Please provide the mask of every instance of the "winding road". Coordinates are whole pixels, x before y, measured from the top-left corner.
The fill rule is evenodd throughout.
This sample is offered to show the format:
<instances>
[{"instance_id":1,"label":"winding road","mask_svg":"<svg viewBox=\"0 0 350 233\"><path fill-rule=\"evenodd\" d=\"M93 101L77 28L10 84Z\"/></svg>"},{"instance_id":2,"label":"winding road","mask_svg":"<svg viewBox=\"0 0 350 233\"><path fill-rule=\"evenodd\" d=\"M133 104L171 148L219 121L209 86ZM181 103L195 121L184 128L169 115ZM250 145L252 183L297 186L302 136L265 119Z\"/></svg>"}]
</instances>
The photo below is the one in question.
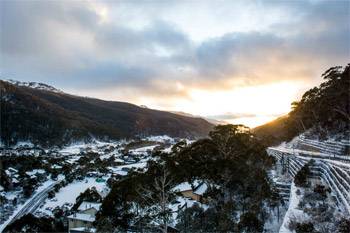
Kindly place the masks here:
<instances>
[{"instance_id":1,"label":"winding road","mask_svg":"<svg viewBox=\"0 0 350 233\"><path fill-rule=\"evenodd\" d=\"M57 181L40 191L36 193L28 200L27 200L23 206L19 207L9 219L0 226L0 233L4 230L6 226L12 223L16 220L27 214L32 213L32 215L45 200L48 196L48 193L52 190L53 190L55 185L61 182L62 181Z\"/></svg>"}]
</instances>

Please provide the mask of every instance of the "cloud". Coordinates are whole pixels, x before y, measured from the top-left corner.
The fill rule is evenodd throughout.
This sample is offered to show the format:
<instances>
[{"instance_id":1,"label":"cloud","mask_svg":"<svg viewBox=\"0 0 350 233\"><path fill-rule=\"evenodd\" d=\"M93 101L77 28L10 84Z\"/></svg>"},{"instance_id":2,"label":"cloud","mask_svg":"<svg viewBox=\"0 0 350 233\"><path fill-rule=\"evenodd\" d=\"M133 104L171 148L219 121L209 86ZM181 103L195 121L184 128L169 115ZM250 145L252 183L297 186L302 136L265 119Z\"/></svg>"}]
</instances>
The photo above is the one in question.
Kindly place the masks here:
<instances>
[{"instance_id":1,"label":"cloud","mask_svg":"<svg viewBox=\"0 0 350 233\"><path fill-rule=\"evenodd\" d=\"M252 2L247 6L241 2L233 3L227 1L195 3L172 1L168 3L129 2L87 1L1 1L1 73L4 78L46 82L64 90L68 89L83 90L91 93L121 90L125 93L136 93L140 96L158 98L160 106L170 98L191 98L188 94L192 89L231 89L246 85L255 85L284 80L303 80L312 84L327 67L335 65L343 65L349 61L349 43L350 39L349 18L349 1L324 1ZM124 95L124 100L135 101L135 94ZM196 9L192 16L187 9L189 6ZM193 37L197 33L201 34L200 39ZM209 35L204 31L211 31Z\"/></svg>"}]
</instances>

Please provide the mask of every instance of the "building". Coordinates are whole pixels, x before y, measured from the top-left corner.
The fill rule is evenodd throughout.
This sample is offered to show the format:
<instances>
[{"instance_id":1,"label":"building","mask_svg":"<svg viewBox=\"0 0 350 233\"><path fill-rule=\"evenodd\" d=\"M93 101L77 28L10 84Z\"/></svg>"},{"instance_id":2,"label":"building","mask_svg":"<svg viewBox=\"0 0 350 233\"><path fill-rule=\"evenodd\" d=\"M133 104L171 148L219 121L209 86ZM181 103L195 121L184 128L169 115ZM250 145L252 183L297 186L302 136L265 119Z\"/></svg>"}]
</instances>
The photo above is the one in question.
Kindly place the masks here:
<instances>
[{"instance_id":1,"label":"building","mask_svg":"<svg viewBox=\"0 0 350 233\"><path fill-rule=\"evenodd\" d=\"M199 182L195 182L193 189L191 183L185 182L178 185L174 188L174 191L178 191L179 192L185 197L190 198L198 202L205 202L204 198L203 200L203 195L206 191L208 187L207 186L204 182L198 183Z\"/></svg>"},{"instance_id":2,"label":"building","mask_svg":"<svg viewBox=\"0 0 350 233\"><path fill-rule=\"evenodd\" d=\"M78 233L94 232L93 223L95 220L95 216L98 210L100 209L101 203L87 202L85 201L81 203L81 204L78 208L77 212L69 216L68 217L68 223L69 233Z\"/></svg>"}]
</instances>

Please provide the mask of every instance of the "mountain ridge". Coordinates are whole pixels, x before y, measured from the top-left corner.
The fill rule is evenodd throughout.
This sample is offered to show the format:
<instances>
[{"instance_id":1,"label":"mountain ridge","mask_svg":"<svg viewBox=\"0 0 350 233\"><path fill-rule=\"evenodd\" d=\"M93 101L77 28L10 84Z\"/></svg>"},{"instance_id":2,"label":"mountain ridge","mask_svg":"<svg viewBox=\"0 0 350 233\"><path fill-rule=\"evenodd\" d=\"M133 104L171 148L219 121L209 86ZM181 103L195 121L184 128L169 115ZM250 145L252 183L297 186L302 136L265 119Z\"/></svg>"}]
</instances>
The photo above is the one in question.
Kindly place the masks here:
<instances>
[{"instance_id":1,"label":"mountain ridge","mask_svg":"<svg viewBox=\"0 0 350 233\"><path fill-rule=\"evenodd\" d=\"M1 139L5 145L12 145L21 140L28 140L43 145L60 145L68 143L74 140L88 138L92 135L98 138L110 139L131 138L139 136L160 135L168 135L174 137L189 137L194 138L205 137L213 125L201 118L195 118L186 116L182 116L168 112L140 107L136 105L124 102L114 101L108 101L87 97L82 97L73 95L59 91L53 91L49 89L33 88L35 85L28 86L20 85L16 85L6 81L0 80L1 100L1 105L2 109L1 114L2 123L1 132Z\"/></svg>"}]
</instances>

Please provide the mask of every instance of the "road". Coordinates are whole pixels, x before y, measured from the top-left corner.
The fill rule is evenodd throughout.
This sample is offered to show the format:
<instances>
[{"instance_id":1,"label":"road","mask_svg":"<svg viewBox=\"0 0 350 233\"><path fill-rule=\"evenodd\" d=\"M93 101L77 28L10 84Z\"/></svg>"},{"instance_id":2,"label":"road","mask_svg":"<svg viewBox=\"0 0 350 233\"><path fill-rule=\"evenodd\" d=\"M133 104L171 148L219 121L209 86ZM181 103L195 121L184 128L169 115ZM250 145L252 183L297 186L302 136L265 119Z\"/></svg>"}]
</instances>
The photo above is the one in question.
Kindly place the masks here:
<instances>
[{"instance_id":1,"label":"road","mask_svg":"<svg viewBox=\"0 0 350 233\"><path fill-rule=\"evenodd\" d=\"M5 222L0 226L0 232L2 232L6 226L25 215L31 213L33 214L37 209L45 200L48 196L49 192L54 189L54 186L60 182L62 181L56 181L45 188L39 192L35 193L23 206L21 206L19 210L16 210L17 213L13 215Z\"/></svg>"}]
</instances>

